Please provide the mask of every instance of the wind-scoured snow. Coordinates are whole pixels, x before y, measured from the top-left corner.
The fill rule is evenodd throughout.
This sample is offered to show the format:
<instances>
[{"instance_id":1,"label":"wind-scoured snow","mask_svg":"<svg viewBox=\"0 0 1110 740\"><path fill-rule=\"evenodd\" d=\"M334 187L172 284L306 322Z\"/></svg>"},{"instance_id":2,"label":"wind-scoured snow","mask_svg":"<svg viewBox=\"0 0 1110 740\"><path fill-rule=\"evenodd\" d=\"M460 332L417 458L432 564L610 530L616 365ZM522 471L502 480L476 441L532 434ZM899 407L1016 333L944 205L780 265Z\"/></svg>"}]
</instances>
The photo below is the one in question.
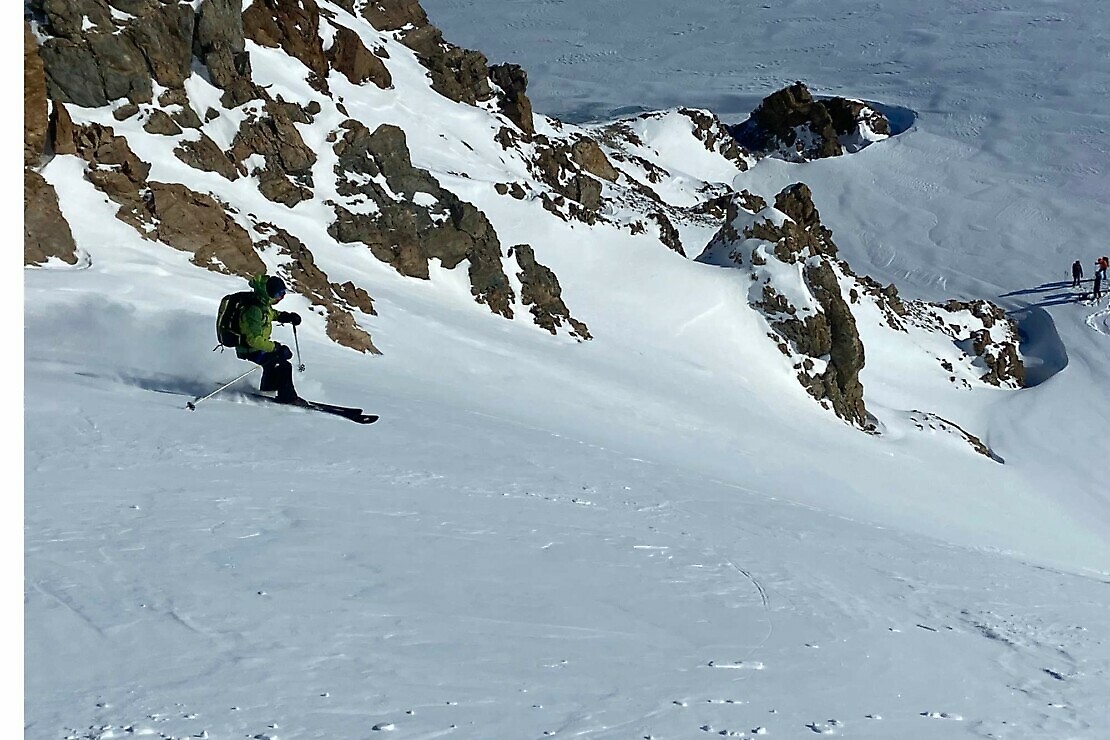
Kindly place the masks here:
<instances>
[{"instance_id":1,"label":"wind-scoured snow","mask_svg":"<svg viewBox=\"0 0 1110 740\"><path fill-rule=\"evenodd\" d=\"M374 297L374 357L334 346L304 299L291 294L280 307L300 312L301 395L361 407L383 418L373 426L255 401L245 382L186 412L183 405L250 367L212 348L217 301L243 282L190 265L187 254L141 240L67 156L44 167L83 254L77 269L55 265L24 271L25 737L100 740L146 735L167 738L673 738L837 735L860 738L1101 738L1110 733L1110 502L1105 477L1110 341L1107 307L1078 302L1062 281L1071 261L1104 255L1108 152L1106 9L1096 3L885 3L881 8L797 0L772 6L424 1L449 40L525 66L536 110L593 125L636 110L696 106L741 119L768 93L799 78L820 94L843 94L914 114L913 127L852 155L800 165L765 158L743 173L703 147L669 165L692 181L663 184L679 206L699 181L725 181L768 197L803 180L848 263L915 300L992 299L1019 313L1037 385L1023 390L975 389L954 404L894 341L864 337L877 374L863 381L885 430L875 437L847 426L808 397L748 302L746 274L681 257L648 236L549 218L536 202L496 196L492 183L529 178L525 162L496 143L489 113L436 96L409 50L331 3L325 6L369 43L386 44L396 93L328 78L353 118L404 127L414 163L487 214L505 246L527 241L559 277L566 302L595 337L586 343L495 316L473 301L465 273L433 266L430 282L404 278L363 249L330 242L326 198L338 199L328 134L343 119L329 106L299 131L316 152L315 197L290 210L261 198L250 183L195 171L172 156L173 137L144 137L139 120L114 121L109 110L72 111L76 121L109 121L162 181L186 179L303 239L332 281L354 280ZM278 51L248 44L255 80L288 99L315 98L301 66ZM980 435L1006 464L979 455L929 411ZM642 124L645 139L681 141L674 113ZM194 105L219 105L216 92L197 74L187 84ZM236 113L224 111L203 131L226 147Z\"/></svg>"}]
</instances>

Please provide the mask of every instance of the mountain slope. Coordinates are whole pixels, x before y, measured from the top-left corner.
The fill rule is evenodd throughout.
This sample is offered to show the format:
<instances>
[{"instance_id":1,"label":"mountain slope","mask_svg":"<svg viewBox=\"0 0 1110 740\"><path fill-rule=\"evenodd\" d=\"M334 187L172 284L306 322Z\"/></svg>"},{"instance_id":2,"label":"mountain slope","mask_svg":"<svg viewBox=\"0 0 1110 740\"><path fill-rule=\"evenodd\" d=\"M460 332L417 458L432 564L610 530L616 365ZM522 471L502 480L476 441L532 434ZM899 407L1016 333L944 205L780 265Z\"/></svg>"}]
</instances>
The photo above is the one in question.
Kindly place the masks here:
<instances>
[{"instance_id":1,"label":"mountain slope","mask_svg":"<svg viewBox=\"0 0 1110 740\"><path fill-rule=\"evenodd\" d=\"M26 736L103 739L147 732L170 737L364 737L391 730L408 737L533 737L571 732L608 737L840 733L859 737L1098 736L1105 731L1107 500L1099 489L1107 330L1098 307L1035 305L1018 314L1030 387L993 387L972 338L979 298L1014 306L1047 260L1004 260L999 221L984 233L971 183L988 168L927 117L855 153L800 163L741 148L713 112L677 107L575 125L530 112L520 71L445 43L415 3L256 3L240 16L230 4L89 4L73 26L28 8L33 43L108 57L113 44L142 44L147 11L193 21L192 44L165 44L189 62L111 78L125 95L49 104L26 170L52 187L75 247L25 270ZM184 403L247 368L227 353L210 353L217 300L259 269L280 272L297 289L281 307L300 312L301 394L382 414L374 427L253 402L244 383L186 413ZM753 283L766 277L806 318L831 311L805 279L811 259L831 270L863 344L862 400L876 425L844 423L798 377L800 335L775 334L776 315L753 304ZM903 303L959 328L900 334L884 323L880 280L897 285ZM925 235L958 232L992 236L949 266ZM756 267L752 257L793 246L798 227L834 250ZM904 194L941 183L953 193L930 201ZM983 263L1006 265L996 285L975 276ZM809 206L778 205L806 181ZM745 253L740 269L705 247ZM1075 215L1077 204L1051 201L1059 213ZM956 297L968 308L928 309Z\"/></svg>"}]
</instances>

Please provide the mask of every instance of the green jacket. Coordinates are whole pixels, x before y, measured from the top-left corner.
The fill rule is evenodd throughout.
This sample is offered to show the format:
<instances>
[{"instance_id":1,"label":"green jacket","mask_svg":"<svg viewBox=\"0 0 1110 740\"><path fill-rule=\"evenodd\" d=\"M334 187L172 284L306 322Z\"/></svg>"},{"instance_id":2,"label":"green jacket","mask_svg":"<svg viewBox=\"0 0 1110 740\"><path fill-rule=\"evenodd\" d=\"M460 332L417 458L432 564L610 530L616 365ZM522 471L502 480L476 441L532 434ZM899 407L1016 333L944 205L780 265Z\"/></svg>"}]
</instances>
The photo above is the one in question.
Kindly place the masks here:
<instances>
[{"instance_id":1,"label":"green jacket","mask_svg":"<svg viewBox=\"0 0 1110 740\"><path fill-rule=\"evenodd\" d=\"M272 352L276 345L270 338L272 322L276 320L278 312L274 310L272 300L266 290L265 284L268 276L264 273L251 278L249 284L255 294L256 301L241 312L238 328L246 343L236 348L237 356L241 358L256 351Z\"/></svg>"}]
</instances>

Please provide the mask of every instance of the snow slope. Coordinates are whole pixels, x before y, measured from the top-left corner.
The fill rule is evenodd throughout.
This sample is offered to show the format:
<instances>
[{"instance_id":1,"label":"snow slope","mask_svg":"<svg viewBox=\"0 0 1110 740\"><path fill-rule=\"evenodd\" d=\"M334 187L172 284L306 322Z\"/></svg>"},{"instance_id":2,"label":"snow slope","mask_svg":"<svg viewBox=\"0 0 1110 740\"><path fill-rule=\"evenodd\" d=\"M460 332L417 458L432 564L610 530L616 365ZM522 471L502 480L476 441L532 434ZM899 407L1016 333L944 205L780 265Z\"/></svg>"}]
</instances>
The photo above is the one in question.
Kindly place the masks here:
<instances>
[{"instance_id":1,"label":"snow slope","mask_svg":"<svg viewBox=\"0 0 1110 740\"><path fill-rule=\"evenodd\" d=\"M766 159L733 182L767 196L804 179L851 266L918 298L994 298L1028 310L1029 345L1056 373L1031 390L978 394L963 412L1007 464L1001 466L942 436L861 434L820 409L797 384L748 303L738 274L687 259L627 232L536 218L536 205L496 196L490 183L509 179L481 110L452 106L451 140L444 144L415 74L404 99L363 98L331 77L353 114L404 126L416 164L486 212L506 245L527 240L560 277L567 303L596 338L583 344L489 314L459 275L434 267L431 282L409 281L365 254L330 248L316 201L287 216L240 184L216 182L229 200L274 215L309 244L332 279L357 278L376 299L372 329L380 358L335 347L300 298L282 305L308 316L298 335L307 372L296 380L305 397L362 405L384 418L373 426L256 403L234 390L187 413L183 402L241 371L234 358L209 352L214 304L239 281L193 268L182 253L140 241L80 174L80 162L59 156L44 170L91 261L80 269L25 270L25 737L103 739L130 736L296 738L436 737L513 738L571 734L610 738L837 734L853 737L1104 737L1110 730L1105 698L1110 688L1110 504L1101 483L1110 345L1105 310L1052 298L1077 248L1093 262L1106 188L1106 155L1087 134L1106 124L1103 38L1107 10L1071 2L1010 8L889 3L870 13L841 4L798 2L750 10L741 24L731 3L635 11L623 2L455 4L433 0L426 7L449 39L525 65L539 111L595 116L637 106L703 105L742 118L764 94L791 80L915 113L912 129L855 155L798 166ZM252 68L289 96L309 95L302 73L273 51L251 46ZM138 152L168 179L188 170L161 149Z\"/></svg>"}]
</instances>

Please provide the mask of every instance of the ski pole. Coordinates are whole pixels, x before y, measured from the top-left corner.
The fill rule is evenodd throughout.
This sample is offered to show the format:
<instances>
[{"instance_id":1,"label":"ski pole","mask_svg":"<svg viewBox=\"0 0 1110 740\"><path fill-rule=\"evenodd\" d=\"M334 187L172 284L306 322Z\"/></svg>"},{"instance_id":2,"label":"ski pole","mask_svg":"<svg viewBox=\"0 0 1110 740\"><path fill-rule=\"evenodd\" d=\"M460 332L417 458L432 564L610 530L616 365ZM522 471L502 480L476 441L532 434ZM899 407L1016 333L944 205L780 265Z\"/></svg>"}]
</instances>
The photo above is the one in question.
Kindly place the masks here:
<instances>
[{"instance_id":1,"label":"ski pole","mask_svg":"<svg viewBox=\"0 0 1110 740\"><path fill-rule=\"evenodd\" d=\"M301 362L301 358L299 348L299 342L297 336L297 328L294 323L293 328L294 339L297 358L298 368L297 366L298 372L305 373L305 365Z\"/></svg>"},{"instance_id":2,"label":"ski pole","mask_svg":"<svg viewBox=\"0 0 1110 740\"><path fill-rule=\"evenodd\" d=\"M234 379L226 383L210 393L202 397L198 397L187 403L186 409L191 410L195 410L196 404L210 398L231 385L244 378L258 369L262 366L255 366Z\"/></svg>"}]
</instances>

